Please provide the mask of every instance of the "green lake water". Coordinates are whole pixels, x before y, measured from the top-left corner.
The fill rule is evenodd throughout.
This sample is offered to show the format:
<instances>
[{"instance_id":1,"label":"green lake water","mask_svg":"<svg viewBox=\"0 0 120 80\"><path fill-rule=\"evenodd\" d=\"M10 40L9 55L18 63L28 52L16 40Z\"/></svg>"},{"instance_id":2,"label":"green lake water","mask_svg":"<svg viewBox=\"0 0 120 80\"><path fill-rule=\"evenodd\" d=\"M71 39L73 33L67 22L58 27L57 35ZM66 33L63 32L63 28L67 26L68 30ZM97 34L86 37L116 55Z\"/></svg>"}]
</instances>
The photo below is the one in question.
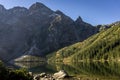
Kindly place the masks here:
<instances>
[{"instance_id":1,"label":"green lake water","mask_svg":"<svg viewBox=\"0 0 120 80\"><path fill-rule=\"evenodd\" d=\"M25 63L21 62L23 63L16 63L14 64L20 67L24 67L28 69L30 71L37 74L38 73L44 72L48 73L52 73L51 74L56 72L60 70L65 70L69 75L77 77L81 80L120 80L120 62L83 62L68 64L56 63L58 64L53 63L55 64L51 64L36 62L23 62Z\"/></svg>"}]
</instances>

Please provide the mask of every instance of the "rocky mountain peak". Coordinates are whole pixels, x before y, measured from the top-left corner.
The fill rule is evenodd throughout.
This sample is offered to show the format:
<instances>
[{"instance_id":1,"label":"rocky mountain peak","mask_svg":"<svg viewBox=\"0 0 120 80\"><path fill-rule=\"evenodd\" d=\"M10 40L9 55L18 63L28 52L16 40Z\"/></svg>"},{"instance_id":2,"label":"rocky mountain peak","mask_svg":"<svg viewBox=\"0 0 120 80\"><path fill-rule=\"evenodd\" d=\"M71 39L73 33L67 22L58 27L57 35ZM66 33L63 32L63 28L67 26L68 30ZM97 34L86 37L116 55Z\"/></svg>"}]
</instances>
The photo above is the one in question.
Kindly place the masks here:
<instances>
[{"instance_id":1,"label":"rocky mountain peak","mask_svg":"<svg viewBox=\"0 0 120 80\"><path fill-rule=\"evenodd\" d=\"M23 13L28 11L27 8L17 6L13 8L8 11L12 11L11 12L16 14L17 13Z\"/></svg>"},{"instance_id":2,"label":"rocky mountain peak","mask_svg":"<svg viewBox=\"0 0 120 80\"><path fill-rule=\"evenodd\" d=\"M57 9L55 13L62 15L64 15L64 13L62 11L58 10Z\"/></svg>"},{"instance_id":3,"label":"rocky mountain peak","mask_svg":"<svg viewBox=\"0 0 120 80\"><path fill-rule=\"evenodd\" d=\"M58 10L56 11L55 12L55 13L61 15L61 18L67 22L69 22L73 23L73 21L69 16L65 15L62 11Z\"/></svg>"},{"instance_id":4,"label":"rocky mountain peak","mask_svg":"<svg viewBox=\"0 0 120 80\"><path fill-rule=\"evenodd\" d=\"M0 12L2 12L6 10L3 5L0 5Z\"/></svg>"},{"instance_id":5,"label":"rocky mountain peak","mask_svg":"<svg viewBox=\"0 0 120 80\"><path fill-rule=\"evenodd\" d=\"M37 9L41 8L46 7L44 4L37 2L33 4L30 8L31 9Z\"/></svg>"},{"instance_id":6,"label":"rocky mountain peak","mask_svg":"<svg viewBox=\"0 0 120 80\"><path fill-rule=\"evenodd\" d=\"M29 7L30 12L35 13L50 13L54 12L43 4L39 2L34 3L30 8Z\"/></svg>"},{"instance_id":7,"label":"rocky mountain peak","mask_svg":"<svg viewBox=\"0 0 120 80\"><path fill-rule=\"evenodd\" d=\"M74 22L79 23L83 22L82 18L79 16L76 20L76 21Z\"/></svg>"}]
</instances>

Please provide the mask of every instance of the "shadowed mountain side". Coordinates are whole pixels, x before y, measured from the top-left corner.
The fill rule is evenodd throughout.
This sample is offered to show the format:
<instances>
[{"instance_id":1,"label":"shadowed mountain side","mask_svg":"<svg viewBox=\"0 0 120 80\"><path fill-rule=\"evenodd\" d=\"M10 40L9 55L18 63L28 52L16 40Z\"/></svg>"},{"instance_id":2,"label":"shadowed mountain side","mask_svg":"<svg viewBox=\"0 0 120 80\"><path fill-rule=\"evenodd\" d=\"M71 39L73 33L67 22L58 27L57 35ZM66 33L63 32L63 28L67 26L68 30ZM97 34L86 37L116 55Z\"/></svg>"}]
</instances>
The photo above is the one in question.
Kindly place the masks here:
<instances>
[{"instance_id":1,"label":"shadowed mountain side","mask_svg":"<svg viewBox=\"0 0 120 80\"><path fill-rule=\"evenodd\" d=\"M66 46L70 45L79 41L82 41L92 35L96 33L97 33L98 29L89 24L84 22L85 21L80 20L80 16L76 21L74 21L69 17L65 15L65 14L58 10L57 11L53 11L44 5L44 4L36 2L36 3L32 5L29 9L23 7L19 7L19 6L9 9L5 9L4 6L1 5L0 12L0 52L0 58L3 60L8 61L14 59L23 55L31 55L44 56L49 53L59 49Z\"/></svg>"}]
</instances>

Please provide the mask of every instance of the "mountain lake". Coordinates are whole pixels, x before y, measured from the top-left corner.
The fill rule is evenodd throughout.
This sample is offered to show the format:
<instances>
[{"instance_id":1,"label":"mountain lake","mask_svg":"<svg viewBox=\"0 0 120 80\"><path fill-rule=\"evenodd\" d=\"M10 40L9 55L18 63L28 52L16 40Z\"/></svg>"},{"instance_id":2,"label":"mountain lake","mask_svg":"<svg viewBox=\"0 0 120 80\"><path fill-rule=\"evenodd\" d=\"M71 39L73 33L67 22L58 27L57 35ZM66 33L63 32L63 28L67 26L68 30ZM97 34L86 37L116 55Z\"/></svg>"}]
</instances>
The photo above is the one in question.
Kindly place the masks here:
<instances>
[{"instance_id":1,"label":"mountain lake","mask_svg":"<svg viewBox=\"0 0 120 80\"><path fill-rule=\"evenodd\" d=\"M53 73L57 72L61 70L65 70L70 76L73 76L79 78L79 80L120 80L120 62L79 62L70 64L68 63L69 64L55 63L51 64L47 63L35 62L17 62L16 61L15 66L19 67L26 68L31 72L33 72L35 74L39 74L43 72L50 74L55 74Z\"/></svg>"}]
</instances>

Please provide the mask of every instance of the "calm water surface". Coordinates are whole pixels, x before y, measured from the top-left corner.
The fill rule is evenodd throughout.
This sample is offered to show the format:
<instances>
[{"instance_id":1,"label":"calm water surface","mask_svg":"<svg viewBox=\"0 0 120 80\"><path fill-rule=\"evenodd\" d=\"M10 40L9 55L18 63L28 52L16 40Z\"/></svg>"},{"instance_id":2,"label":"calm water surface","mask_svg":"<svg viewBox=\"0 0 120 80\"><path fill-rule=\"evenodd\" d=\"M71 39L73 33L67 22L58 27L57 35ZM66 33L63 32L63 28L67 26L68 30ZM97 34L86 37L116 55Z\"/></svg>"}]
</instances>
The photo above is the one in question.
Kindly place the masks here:
<instances>
[{"instance_id":1,"label":"calm water surface","mask_svg":"<svg viewBox=\"0 0 120 80\"><path fill-rule=\"evenodd\" d=\"M20 67L24 67L29 69L28 70L33 72L34 73L40 73L42 72L51 73L51 74L56 72L60 70L65 70L69 75L79 77L80 79L81 80L120 80L120 62L82 62L78 63L66 64L58 63L60 64L51 64L36 62L26 62L22 63L16 63L14 64Z\"/></svg>"}]
</instances>

